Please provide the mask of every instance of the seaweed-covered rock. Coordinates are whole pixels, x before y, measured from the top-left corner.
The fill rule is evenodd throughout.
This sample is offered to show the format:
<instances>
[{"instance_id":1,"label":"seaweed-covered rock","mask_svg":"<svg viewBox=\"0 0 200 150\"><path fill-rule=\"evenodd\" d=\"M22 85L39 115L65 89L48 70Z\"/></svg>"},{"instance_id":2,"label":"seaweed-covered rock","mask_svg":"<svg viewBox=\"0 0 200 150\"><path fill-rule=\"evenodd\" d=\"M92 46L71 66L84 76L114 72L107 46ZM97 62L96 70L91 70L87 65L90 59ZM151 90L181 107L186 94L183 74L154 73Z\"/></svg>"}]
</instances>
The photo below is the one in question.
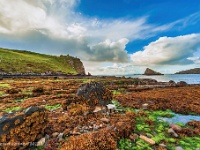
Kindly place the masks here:
<instances>
[{"instance_id":1,"label":"seaweed-covered rock","mask_svg":"<svg viewBox=\"0 0 200 150\"><path fill-rule=\"evenodd\" d=\"M6 115L1 117L0 122L0 143L4 143L0 149L24 149L33 142L43 137L44 136L44 132L46 125L46 117L45 108L31 107L23 112L17 112L13 114Z\"/></svg>"},{"instance_id":2,"label":"seaweed-covered rock","mask_svg":"<svg viewBox=\"0 0 200 150\"><path fill-rule=\"evenodd\" d=\"M111 102L112 98L112 93L106 88L101 84L97 82L89 82L91 83L86 83L81 85L78 90L76 94L79 98L80 96L82 100L91 106L102 105L100 106L105 106Z\"/></svg>"}]
</instances>

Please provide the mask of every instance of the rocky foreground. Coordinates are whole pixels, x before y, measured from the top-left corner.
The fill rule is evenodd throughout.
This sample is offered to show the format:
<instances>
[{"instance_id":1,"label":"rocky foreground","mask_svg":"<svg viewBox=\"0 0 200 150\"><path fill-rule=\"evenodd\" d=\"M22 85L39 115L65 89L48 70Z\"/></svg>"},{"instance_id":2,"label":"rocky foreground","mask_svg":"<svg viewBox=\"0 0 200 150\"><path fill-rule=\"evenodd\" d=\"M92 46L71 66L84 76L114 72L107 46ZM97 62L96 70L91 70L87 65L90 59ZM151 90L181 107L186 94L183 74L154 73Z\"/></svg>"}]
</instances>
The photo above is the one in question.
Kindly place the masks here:
<instances>
[{"instance_id":1,"label":"rocky foreground","mask_svg":"<svg viewBox=\"0 0 200 150\"><path fill-rule=\"evenodd\" d=\"M160 117L173 117L174 113L189 114L194 114L200 117L200 85L189 85L184 82L175 83L174 81L164 82L158 82L152 79L139 79L127 78L105 77L94 78L88 76L74 79L69 77L35 77L4 79L0 80L0 113L1 117L0 122L0 149L35 149L54 150L58 149L65 150L93 150L140 149L157 149L159 150L172 149L180 150L185 149L191 149L198 150L200 141L200 121L190 121L186 124L172 124L159 120Z\"/></svg>"}]
</instances>

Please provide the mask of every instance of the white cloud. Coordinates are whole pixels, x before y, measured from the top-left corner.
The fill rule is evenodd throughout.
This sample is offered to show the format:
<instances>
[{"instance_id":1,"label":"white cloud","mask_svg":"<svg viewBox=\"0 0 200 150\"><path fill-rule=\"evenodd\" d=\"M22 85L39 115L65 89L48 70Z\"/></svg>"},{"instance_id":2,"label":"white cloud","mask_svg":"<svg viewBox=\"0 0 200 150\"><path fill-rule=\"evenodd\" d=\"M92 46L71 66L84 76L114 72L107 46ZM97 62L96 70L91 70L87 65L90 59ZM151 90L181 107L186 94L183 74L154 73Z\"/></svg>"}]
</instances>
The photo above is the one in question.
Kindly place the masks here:
<instances>
[{"instance_id":1,"label":"white cloud","mask_svg":"<svg viewBox=\"0 0 200 150\"><path fill-rule=\"evenodd\" d=\"M101 65L103 61L114 63L123 63L128 61L128 55L126 49L127 42L137 39L144 39L152 36L160 32L170 29L177 24L189 24L187 23L198 21L198 13L183 20L180 20L169 24L158 26L159 25L148 24L148 17L144 16L136 19L127 19L123 18L113 19L101 19L85 16L80 13L75 11L76 6L79 4L80 0L8 0L0 0L0 42L1 46L17 49L25 49L43 53L54 54L60 55L61 54L68 54L76 56L87 62L86 65L86 69L88 68L95 72L96 67L92 64L95 64L106 72L107 68L106 67ZM160 63L168 61L172 55L167 52L160 52L167 54L159 56L149 49L148 52L153 54L155 58L160 58L155 60L151 58L152 63ZM144 50L132 55L132 57L136 63L142 63L149 61L143 60L150 57L145 56L147 46ZM122 71L130 72L134 70L124 64L117 67L114 69L123 68L118 72L124 72ZM159 39L153 46L153 42L149 47L153 48L155 44L155 48L163 41ZM170 41L166 36L163 40ZM142 60L138 59L141 55ZM188 57L193 57L192 55L188 55ZM173 48L173 44L169 46ZM89 67L93 66L93 69ZM139 56L137 59L136 55ZM174 54L177 55L178 52Z\"/></svg>"},{"instance_id":2,"label":"white cloud","mask_svg":"<svg viewBox=\"0 0 200 150\"><path fill-rule=\"evenodd\" d=\"M150 43L147 47L146 45L143 50L132 54L131 58L134 64L142 64L140 65L149 64L153 64L151 65L160 64L178 64L191 63L191 61L186 58L191 57L193 57L193 55L198 49L200 45L200 34L192 34L188 35L173 37L162 37L155 41Z\"/></svg>"},{"instance_id":3,"label":"white cloud","mask_svg":"<svg viewBox=\"0 0 200 150\"><path fill-rule=\"evenodd\" d=\"M89 60L94 61L99 61L104 62L102 61L113 62L127 62L128 60L128 56L126 50L125 52L125 47L128 42L128 39L124 38L114 42L112 42L112 41L108 39L103 42L101 42L91 47L92 48L88 51L88 55L90 56Z\"/></svg>"}]
</instances>

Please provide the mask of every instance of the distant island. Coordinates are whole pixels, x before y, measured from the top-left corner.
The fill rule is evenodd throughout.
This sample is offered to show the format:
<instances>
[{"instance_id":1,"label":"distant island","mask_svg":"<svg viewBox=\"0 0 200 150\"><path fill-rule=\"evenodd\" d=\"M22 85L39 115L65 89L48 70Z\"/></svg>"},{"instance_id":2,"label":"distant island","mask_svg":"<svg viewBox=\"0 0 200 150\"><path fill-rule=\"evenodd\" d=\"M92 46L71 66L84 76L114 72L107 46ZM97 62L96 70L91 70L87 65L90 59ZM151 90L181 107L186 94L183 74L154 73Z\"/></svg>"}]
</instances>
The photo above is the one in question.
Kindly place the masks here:
<instances>
[{"instance_id":1,"label":"distant island","mask_svg":"<svg viewBox=\"0 0 200 150\"><path fill-rule=\"evenodd\" d=\"M79 74L81 75L85 75L85 70L83 64L79 58L76 58L68 55L66 56L60 55L62 56L55 56L43 54L36 53L28 51L16 50L15 50L0 48L0 75L53 75L68 74L75 75Z\"/></svg>"},{"instance_id":2,"label":"distant island","mask_svg":"<svg viewBox=\"0 0 200 150\"><path fill-rule=\"evenodd\" d=\"M143 75L164 75L159 72L157 72L149 68L147 68L144 73Z\"/></svg>"},{"instance_id":3,"label":"distant island","mask_svg":"<svg viewBox=\"0 0 200 150\"><path fill-rule=\"evenodd\" d=\"M177 72L174 74L200 74L200 68L193 68L195 69L191 69Z\"/></svg>"}]
</instances>

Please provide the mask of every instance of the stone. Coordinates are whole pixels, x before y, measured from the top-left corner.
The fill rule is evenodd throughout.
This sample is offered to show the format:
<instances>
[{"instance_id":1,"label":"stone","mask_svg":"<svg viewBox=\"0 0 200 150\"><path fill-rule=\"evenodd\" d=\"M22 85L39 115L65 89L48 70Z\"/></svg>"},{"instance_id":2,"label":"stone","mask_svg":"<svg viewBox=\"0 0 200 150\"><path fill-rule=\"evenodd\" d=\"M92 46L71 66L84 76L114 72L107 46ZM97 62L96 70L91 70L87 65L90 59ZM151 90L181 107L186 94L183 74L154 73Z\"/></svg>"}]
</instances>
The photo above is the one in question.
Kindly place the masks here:
<instances>
[{"instance_id":1,"label":"stone","mask_svg":"<svg viewBox=\"0 0 200 150\"><path fill-rule=\"evenodd\" d=\"M153 140L143 135L138 136L141 137L139 138L145 141L149 144L151 145L155 145L156 142Z\"/></svg>"},{"instance_id":2,"label":"stone","mask_svg":"<svg viewBox=\"0 0 200 150\"><path fill-rule=\"evenodd\" d=\"M111 121L107 118L101 118L100 120L105 123L109 123Z\"/></svg>"},{"instance_id":3,"label":"stone","mask_svg":"<svg viewBox=\"0 0 200 150\"><path fill-rule=\"evenodd\" d=\"M172 128L175 132L177 131L181 131L182 129L183 128L178 125L174 124L171 124L169 125L171 129Z\"/></svg>"},{"instance_id":4,"label":"stone","mask_svg":"<svg viewBox=\"0 0 200 150\"><path fill-rule=\"evenodd\" d=\"M176 82L172 80L170 80L169 83L170 86L175 86L176 84Z\"/></svg>"},{"instance_id":5,"label":"stone","mask_svg":"<svg viewBox=\"0 0 200 150\"><path fill-rule=\"evenodd\" d=\"M52 134L53 138L55 138L60 134L57 132L55 132Z\"/></svg>"},{"instance_id":6,"label":"stone","mask_svg":"<svg viewBox=\"0 0 200 150\"><path fill-rule=\"evenodd\" d=\"M179 81L181 82L177 82L177 86L187 86L188 84L184 81Z\"/></svg>"},{"instance_id":7,"label":"stone","mask_svg":"<svg viewBox=\"0 0 200 150\"><path fill-rule=\"evenodd\" d=\"M95 113L99 112L103 109L99 106L96 106L94 110L92 111Z\"/></svg>"},{"instance_id":8,"label":"stone","mask_svg":"<svg viewBox=\"0 0 200 150\"><path fill-rule=\"evenodd\" d=\"M142 103L142 109L146 110L147 109L149 104L148 103L144 103L143 105Z\"/></svg>"},{"instance_id":9,"label":"stone","mask_svg":"<svg viewBox=\"0 0 200 150\"><path fill-rule=\"evenodd\" d=\"M176 150L185 150L180 146L176 146L175 149Z\"/></svg>"},{"instance_id":10,"label":"stone","mask_svg":"<svg viewBox=\"0 0 200 150\"><path fill-rule=\"evenodd\" d=\"M178 137L178 135L171 127L169 130L168 128L168 133L175 137Z\"/></svg>"},{"instance_id":11,"label":"stone","mask_svg":"<svg viewBox=\"0 0 200 150\"><path fill-rule=\"evenodd\" d=\"M110 104L106 105L108 109L115 109L117 107L113 104Z\"/></svg>"},{"instance_id":12,"label":"stone","mask_svg":"<svg viewBox=\"0 0 200 150\"><path fill-rule=\"evenodd\" d=\"M128 137L135 142L136 140L139 136L136 134L132 134Z\"/></svg>"},{"instance_id":13,"label":"stone","mask_svg":"<svg viewBox=\"0 0 200 150\"><path fill-rule=\"evenodd\" d=\"M46 141L46 138L45 137L41 138L37 143L37 146L44 146Z\"/></svg>"},{"instance_id":14,"label":"stone","mask_svg":"<svg viewBox=\"0 0 200 150\"><path fill-rule=\"evenodd\" d=\"M87 102L88 105L93 106L97 106L97 105L101 106L105 106L111 102L112 98L112 92L111 92L101 84L97 82L88 82L90 83L85 83L80 86L77 91L76 96L80 97L81 100L85 102Z\"/></svg>"},{"instance_id":15,"label":"stone","mask_svg":"<svg viewBox=\"0 0 200 150\"><path fill-rule=\"evenodd\" d=\"M162 143L158 145L162 147L166 147L168 146Z\"/></svg>"},{"instance_id":16,"label":"stone","mask_svg":"<svg viewBox=\"0 0 200 150\"><path fill-rule=\"evenodd\" d=\"M58 136L58 138L63 138L64 134L65 133L60 133Z\"/></svg>"}]
</instances>

